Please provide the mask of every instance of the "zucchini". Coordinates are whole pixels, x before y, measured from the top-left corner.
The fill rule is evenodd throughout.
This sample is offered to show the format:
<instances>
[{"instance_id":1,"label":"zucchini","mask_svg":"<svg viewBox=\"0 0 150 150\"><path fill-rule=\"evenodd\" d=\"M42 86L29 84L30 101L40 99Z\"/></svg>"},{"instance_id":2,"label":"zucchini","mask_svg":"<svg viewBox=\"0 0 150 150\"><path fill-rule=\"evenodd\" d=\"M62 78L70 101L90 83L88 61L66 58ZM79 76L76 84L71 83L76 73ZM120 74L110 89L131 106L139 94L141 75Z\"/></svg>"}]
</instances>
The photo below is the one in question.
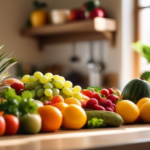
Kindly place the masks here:
<instances>
[{"instance_id":1,"label":"zucchini","mask_svg":"<svg viewBox=\"0 0 150 150\"><path fill-rule=\"evenodd\" d=\"M85 110L87 117L87 121L93 119L91 118L103 119L106 124L106 126L110 126L117 127L123 124L123 120L121 116L118 114L113 112L107 111L93 110L92 111L90 110L86 111Z\"/></svg>"}]
</instances>

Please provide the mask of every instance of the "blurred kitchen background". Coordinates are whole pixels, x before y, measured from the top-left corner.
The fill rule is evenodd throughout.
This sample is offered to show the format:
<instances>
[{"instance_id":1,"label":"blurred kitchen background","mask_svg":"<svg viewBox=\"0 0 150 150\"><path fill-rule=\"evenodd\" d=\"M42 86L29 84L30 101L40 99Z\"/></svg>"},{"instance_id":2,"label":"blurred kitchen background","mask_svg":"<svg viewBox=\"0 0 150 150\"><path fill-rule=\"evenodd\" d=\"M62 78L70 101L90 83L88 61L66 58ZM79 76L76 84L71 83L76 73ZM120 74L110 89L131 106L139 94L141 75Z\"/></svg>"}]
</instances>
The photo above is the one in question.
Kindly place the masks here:
<instances>
[{"instance_id":1,"label":"blurred kitchen background","mask_svg":"<svg viewBox=\"0 0 150 150\"><path fill-rule=\"evenodd\" d=\"M132 47L132 43L140 40L146 43L150 43L150 7L150 0L100 0L100 6L105 12L105 18L113 19L116 23L116 30L112 32L112 42L108 39L96 39L92 41L86 40L78 40L78 39L66 42L46 43L42 44L43 36L40 38L29 36L22 34L23 28L29 28L30 24L29 19L35 8L33 4L34 0L0 0L0 45L5 45L3 51L9 50L13 52L12 56L16 58L18 62L10 71L11 77L15 77L19 78L24 74L32 74L36 69L43 72L50 72L62 75L67 79L71 80L74 84L78 84L85 88L90 85L92 86L111 87L115 86L121 90L129 80L139 77L145 68L146 60L133 51ZM64 9L69 9L70 11L75 8L80 9L88 0L40 0L37 2L44 2L48 6L44 8L50 16L52 12ZM61 30L61 25L78 22L82 20L72 20L59 25ZM45 25L48 26L57 26L51 22L50 22ZM84 19L83 22L88 19ZM89 34L88 36L93 36Z\"/></svg>"}]
</instances>

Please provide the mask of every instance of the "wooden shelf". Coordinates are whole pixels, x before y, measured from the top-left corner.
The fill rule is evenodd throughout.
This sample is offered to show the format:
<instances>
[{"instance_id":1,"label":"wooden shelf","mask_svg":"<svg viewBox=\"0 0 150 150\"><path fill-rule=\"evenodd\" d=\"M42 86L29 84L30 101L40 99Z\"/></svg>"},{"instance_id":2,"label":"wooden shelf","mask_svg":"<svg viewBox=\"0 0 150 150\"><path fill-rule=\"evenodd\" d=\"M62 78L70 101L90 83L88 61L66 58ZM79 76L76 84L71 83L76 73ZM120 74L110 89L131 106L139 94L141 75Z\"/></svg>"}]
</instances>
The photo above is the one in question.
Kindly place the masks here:
<instances>
[{"instance_id":1,"label":"wooden shelf","mask_svg":"<svg viewBox=\"0 0 150 150\"><path fill-rule=\"evenodd\" d=\"M27 28L22 30L22 34L25 36L30 36L36 38L42 43L39 44L53 43L68 42L87 41L103 39L106 39L110 41L111 45L114 45L114 31L116 31L116 21L112 19L102 18L101 18L98 17L93 20L88 20L73 22L68 23L59 25L47 25L42 27L32 28Z\"/></svg>"},{"instance_id":2,"label":"wooden shelf","mask_svg":"<svg viewBox=\"0 0 150 150\"><path fill-rule=\"evenodd\" d=\"M97 149L104 150L125 150L129 149L136 150L149 150L150 144L150 125L148 124L142 124L140 125L124 125L120 127L114 128L102 128L92 129L70 130L60 130L55 132L47 133L41 133L34 135L25 135L5 136L1 136L0 139L0 149L5 150L13 149L14 150L47 150L49 149L54 150L79 150L84 149L99 150Z\"/></svg>"}]
</instances>

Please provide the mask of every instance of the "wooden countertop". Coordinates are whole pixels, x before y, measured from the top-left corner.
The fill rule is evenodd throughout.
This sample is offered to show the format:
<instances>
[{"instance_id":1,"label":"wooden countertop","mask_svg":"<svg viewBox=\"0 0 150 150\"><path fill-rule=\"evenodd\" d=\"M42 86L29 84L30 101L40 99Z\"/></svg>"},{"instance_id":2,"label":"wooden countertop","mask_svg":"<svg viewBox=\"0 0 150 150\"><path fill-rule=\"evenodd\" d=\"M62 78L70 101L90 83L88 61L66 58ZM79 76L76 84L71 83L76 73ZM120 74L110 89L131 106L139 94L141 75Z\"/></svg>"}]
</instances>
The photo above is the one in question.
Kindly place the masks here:
<instances>
[{"instance_id":1,"label":"wooden countertop","mask_svg":"<svg viewBox=\"0 0 150 150\"><path fill-rule=\"evenodd\" d=\"M113 149L117 150L117 148L121 150L126 149L127 146L133 147L132 150L135 148L138 150L141 146L143 150L147 148L149 149L150 143L150 124L144 124L140 125L124 125L120 127L116 128L105 128L93 129L71 130L60 130L56 132L48 133L42 133L34 135L25 135L5 136L1 136L0 139L0 150L52 150L59 149L57 150L67 149L71 150L84 149L93 149L91 150L98 149L109 149L107 150Z\"/></svg>"}]
</instances>

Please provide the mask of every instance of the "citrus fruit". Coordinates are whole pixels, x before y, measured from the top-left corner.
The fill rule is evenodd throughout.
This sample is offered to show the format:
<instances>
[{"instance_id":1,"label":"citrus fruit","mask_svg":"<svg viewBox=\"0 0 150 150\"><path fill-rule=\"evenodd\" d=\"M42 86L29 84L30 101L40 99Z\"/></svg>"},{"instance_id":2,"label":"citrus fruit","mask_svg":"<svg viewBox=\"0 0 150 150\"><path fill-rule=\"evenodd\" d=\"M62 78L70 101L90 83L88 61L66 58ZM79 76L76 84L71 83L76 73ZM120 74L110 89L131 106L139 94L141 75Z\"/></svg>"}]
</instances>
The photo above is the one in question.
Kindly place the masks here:
<instances>
[{"instance_id":1,"label":"citrus fruit","mask_svg":"<svg viewBox=\"0 0 150 150\"><path fill-rule=\"evenodd\" d=\"M117 113L122 117L126 124L127 123L132 123L138 118L139 114L139 110L137 106L132 102L128 100L124 100L120 101L118 104L117 102L116 109L116 113Z\"/></svg>"},{"instance_id":2,"label":"citrus fruit","mask_svg":"<svg viewBox=\"0 0 150 150\"><path fill-rule=\"evenodd\" d=\"M144 103L149 102L150 102L150 98L145 97L141 99L140 99L136 105L137 105L139 109L140 109L140 108Z\"/></svg>"},{"instance_id":3,"label":"citrus fruit","mask_svg":"<svg viewBox=\"0 0 150 150\"><path fill-rule=\"evenodd\" d=\"M140 116L142 121L148 123L150 123L150 102L147 102L143 104L140 109Z\"/></svg>"},{"instance_id":4,"label":"citrus fruit","mask_svg":"<svg viewBox=\"0 0 150 150\"><path fill-rule=\"evenodd\" d=\"M85 124L87 120L87 117L85 111L79 106L75 104L71 104L69 105L65 108L64 109L62 112L63 117L63 121L62 126L67 129L78 129L82 128Z\"/></svg>"},{"instance_id":5,"label":"citrus fruit","mask_svg":"<svg viewBox=\"0 0 150 150\"><path fill-rule=\"evenodd\" d=\"M38 112L40 115L42 119L42 126L41 131L46 132L54 131L58 130L61 126L62 122L62 115L59 109L55 107L49 105L45 105L45 106L38 108Z\"/></svg>"},{"instance_id":6,"label":"citrus fruit","mask_svg":"<svg viewBox=\"0 0 150 150\"><path fill-rule=\"evenodd\" d=\"M63 101L67 104L70 105L71 104L75 104L81 106L81 104L79 100L75 98L71 97L72 98L67 98Z\"/></svg>"},{"instance_id":7,"label":"citrus fruit","mask_svg":"<svg viewBox=\"0 0 150 150\"><path fill-rule=\"evenodd\" d=\"M57 108L61 111L69 105L63 102L57 102L59 103L55 103L51 105Z\"/></svg>"},{"instance_id":8,"label":"citrus fruit","mask_svg":"<svg viewBox=\"0 0 150 150\"><path fill-rule=\"evenodd\" d=\"M57 96L54 96L52 100L52 104L60 102L64 102L64 98L60 95L55 95Z\"/></svg>"}]
</instances>

